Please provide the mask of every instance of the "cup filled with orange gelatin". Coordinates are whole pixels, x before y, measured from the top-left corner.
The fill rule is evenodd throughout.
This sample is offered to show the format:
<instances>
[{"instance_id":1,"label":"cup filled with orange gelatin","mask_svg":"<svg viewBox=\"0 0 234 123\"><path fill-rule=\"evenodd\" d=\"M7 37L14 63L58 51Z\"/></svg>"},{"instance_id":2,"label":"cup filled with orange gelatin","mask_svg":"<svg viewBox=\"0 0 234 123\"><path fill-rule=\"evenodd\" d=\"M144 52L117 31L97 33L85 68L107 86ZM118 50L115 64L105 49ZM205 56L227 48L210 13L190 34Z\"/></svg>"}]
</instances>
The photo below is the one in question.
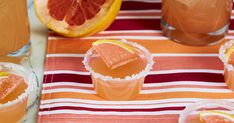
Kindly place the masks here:
<instances>
[{"instance_id":1,"label":"cup filled with orange gelatin","mask_svg":"<svg viewBox=\"0 0 234 123\"><path fill-rule=\"evenodd\" d=\"M0 62L0 122L3 123L17 123L21 121L26 112L28 102L28 98L30 93L32 89L31 80L33 80L32 76L21 66L15 64L3 62Z\"/></svg>"},{"instance_id":2,"label":"cup filled with orange gelatin","mask_svg":"<svg viewBox=\"0 0 234 123\"><path fill-rule=\"evenodd\" d=\"M224 75L225 81L228 87L234 91L234 40L230 40L232 41L227 42L222 46L221 47L219 52L220 52L219 56L222 61L224 64Z\"/></svg>"},{"instance_id":3,"label":"cup filled with orange gelatin","mask_svg":"<svg viewBox=\"0 0 234 123\"><path fill-rule=\"evenodd\" d=\"M234 103L229 102L222 100L202 100L204 101L199 101L186 107L180 114L179 119L179 123L234 123Z\"/></svg>"},{"instance_id":4,"label":"cup filled with orange gelatin","mask_svg":"<svg viewBox=\"0 0 234 123\"><path fill-rule=\"evenodd\" d=\"M231 15L233 0L162 0L162 12L161 27L165 35L174 41L182 44L194 46L206 46L210 45L215 44L223 38L227 34L230 23L230 19Z\"/></svg>"},{"instance_id":5,"label":"cup filled with orange gelatin","mask_svg":"<svg viewBox=\"0 0 234 123\"><path fill-rule=\"evenodd\" d=\"M141 45L123 40L122 41L112 40L99 40L94 42L92 48L88 50L86 54L83 62L87 70L91 73L92 81L94 85L95 90L100 97L110 100L131 100L135 98L140 92L142 86L144 82L145 78L151 69L154 63L151 55L148 50L141 46Z\"/></svg>"}]
</instances>

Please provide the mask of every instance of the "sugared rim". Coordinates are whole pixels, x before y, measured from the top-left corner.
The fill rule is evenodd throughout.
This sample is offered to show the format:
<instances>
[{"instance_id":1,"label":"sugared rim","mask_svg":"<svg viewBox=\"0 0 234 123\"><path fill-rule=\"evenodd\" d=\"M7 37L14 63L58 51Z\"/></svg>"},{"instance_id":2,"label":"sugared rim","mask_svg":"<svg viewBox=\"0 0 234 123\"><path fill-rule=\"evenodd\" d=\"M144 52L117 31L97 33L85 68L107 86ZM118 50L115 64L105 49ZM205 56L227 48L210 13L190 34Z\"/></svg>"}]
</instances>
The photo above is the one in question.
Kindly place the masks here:
<instances>
[{"instance_id":1,"label":"sugared rim","mask_svg":"<svg viewBox=\"0 0 234 123\"><path fill-rule=\"evenodd\" d=\"M219 53L219 57L222 61L224 64L225 68L229 71L230 71L234 70L234 69L233 65L229 64L228 62L228 58L226 58L225 54L229 48L230 49L232 46L233 44L234 46L234 40L231 40L225 43L225 44L220 47Z\"/></svg>"},{"instance_id":2,"label":"sugared rim","mask_svg":"<svg viewBox=\"0 0 234 123\"><path fill-rule=\"evenodd\" d=\"M207 100L199 101L193 104L186 107L180 114L179 119L179 123L187 123L185 122L187 117L189 116L191 112L195 111L203 107L206 107L208 105L213 105L227 109L231 111L234 110L234 104L223 100L213 99L209 99L211 100Z\"/></svg>"},{"instance_id":3,"label":"sugared rim","mask_svg":"<svg viewBox=\"0 0 234 123\"><path fill-rule=\"evenodd\" d=\"M151 54L147 49L140 45L136 43L127 41L123 39L122 38L121 42L131 45L134 47L135 47L147 54L147 61L148 61L146 66L145 69L140 72L136 74L134 74L130 76L126 76L126 77L122 79L123 78L114 78L110 76L106 76L99 73L96 73L88 64L88 56L90 56L91 55L93 50L95 49L91 48L90 48L85 55L83 62L84 66L85 66L86 70L88 70L91 75L96 78L99 78L105 81L120 81L120 82L124 80L124 81L128 80L126 81L134 80L138 79L147 75L150 71L151 70L154 63L153 58Z\"/></svg>"},{"instance_id":4,"label":"sugared rim","mask_svg":"<svg viewBox=\"0 0 234 123\"><path fill-rule=\"evenodd\" d=\"M28 80L26 81L28 85L27 89L25 89L24 93L23 93L17 97L18 98L12 101L8 101L7 103L1 104L0 103L0 108L8 107L9 106L14 105L20 102L24 99L27 98L32 90L32 84L34 84L30 81L33 81L34 77L34 76L27 71L26 72L25 68L19 65L11 63L5 62L0 62L0 65L2 65L8 68L12 69L16 69L26 75L23 76L28 76L29 74Z\"/></svg>"}]
</instances>

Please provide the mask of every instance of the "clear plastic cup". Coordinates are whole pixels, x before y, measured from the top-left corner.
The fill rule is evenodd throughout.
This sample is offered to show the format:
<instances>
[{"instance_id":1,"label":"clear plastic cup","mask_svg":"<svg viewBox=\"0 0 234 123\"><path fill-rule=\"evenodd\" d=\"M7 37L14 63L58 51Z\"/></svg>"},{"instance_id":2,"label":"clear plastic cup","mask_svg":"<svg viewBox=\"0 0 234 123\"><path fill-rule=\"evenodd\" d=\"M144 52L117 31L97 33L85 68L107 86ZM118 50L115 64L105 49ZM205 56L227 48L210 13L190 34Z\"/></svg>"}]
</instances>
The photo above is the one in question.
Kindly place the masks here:
<instances>
[{"instance_id":1,"label":"clear plastic cup","mask_svg":"<svg viewBox=\"0 0 234 123\"><path fill-rule=\"evenodd\" d=\"M228 50L233 46L234 46L234 40L232 40L225 43L225 44L221 46L219 53L219 56L223 63L224 63L224 68L225 66L224 71L225 71L224 74L225 82L229 88L233 90L234 92L234 66L228 63L230 62L228 62L229 60L225 55Z\"/></svg>"},{"instance_id":2,"label":"clear plastic cup","mask_svg":"<svg viewBox=\"0 0 234 123\"><path fill-rule=\"evenodd\" d=\"M199 113L204 110L207 111L211 110L214 111L214 110L217 111L225 112L231 114L229 113L234 113L231 111L234 111L234 104L223 100L203 100L205 101L200 101L191 105L187 106L182 112L179 117L179 123L200 123Z\"/></svg>"},{"instance_id":3,"label":"clear plastic cup","mask_svg":"<svg viewBox=\"0 0 234 123\"><path fill-rule=\"evenodd\" d=\"M136 97L139 93L146 77L151 69L154 63L153 61L153 57L151 56L150 52L140 45L136 43L126 41L122 40L122 42L133 47L138 50L141 54L141 57L146 59L146 64L144 69L138 73L136 74L126 76L123 78L116 78L111 76L103 75L99 73L95 72L95 70L91 67L90 66L90 62L96 57L101 57L95 52L94 48L89 49L86 54L83 62L85 66L85 67L91 74L92 81L94 85L95 90L99 96L109 100L130 100L136 98ZM125 69L128 70L128 68Z\"/></svg>"},{"instance_id":4,"label":"clear plastic cup","mask_svg":"<svg viewBox=\"0 0 234 123\"><path fill-rule=\"evenodd\" d=\"M15 98L13 98L15 93L20 93L16 90L17 89L13 90L14 94L12 93L7 97L8 99L12 98L11 101L2 101L5 103L0 104L0 122L3 123L16 123L21 121L26 113L27 108L28 104L28 98L30 98L29 95L32 91L33 83L35 80L34 75L29 72L26 71L22 66L10 63L2 62L0 62L0 71L3 72L8 72L8 73L16 75L23 78L23 80L26 84L27 85L25 90ZM13 78L13 81L19 81L18 79L14 80ZM22 82L22 79L21 80Z\"/></svg>"}]
</instances>

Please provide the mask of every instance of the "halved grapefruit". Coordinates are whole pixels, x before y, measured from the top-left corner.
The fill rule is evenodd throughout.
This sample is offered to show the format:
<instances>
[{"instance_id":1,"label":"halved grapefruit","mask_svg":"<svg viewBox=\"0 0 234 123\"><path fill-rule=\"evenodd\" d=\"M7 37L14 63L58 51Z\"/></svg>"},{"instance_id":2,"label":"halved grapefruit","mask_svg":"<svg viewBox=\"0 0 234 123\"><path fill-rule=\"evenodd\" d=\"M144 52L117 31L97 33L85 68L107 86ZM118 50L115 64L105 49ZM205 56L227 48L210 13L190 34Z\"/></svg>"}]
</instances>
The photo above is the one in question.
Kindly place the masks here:
<instances>
[{"instance_id":1,"label":"halved grapefruit","mask_svg":"<svg viewBox=\"0 0 234 123\"><path fill-rule=\"evenodd\" d=\"M123 65L138 59L139 57L135 49L131 46L119 41L115 40L98 40L92 44L95 50L100 56L107 66L108 67L112 69Z\"/></svg>"},{"instance_id":2,"label":"halved grapefruit","mask_svg":"<svg viewBox=\"0 0 234 123\"><path fill-rule=\"evenodd\" d=\"M202 123L234 123L234 116L231 115L223 112L217 111L202 111L200 114L200 119Z\"/></svg>"},{"instance_id":3,"label":"halved grapefruit","mask_svg":"<svg viewBox=\"0 0 234 123\"><path fill-rule=\"evenodd\" d=\"M34 6L36 14L40 21L44 24L49 28L62 35L70 37L78 37L90 35L94 34L98 32L106 29L114 20L117 15L121 5L122 0L35 0L34 2Z\"/></svg>"}]
</instances>

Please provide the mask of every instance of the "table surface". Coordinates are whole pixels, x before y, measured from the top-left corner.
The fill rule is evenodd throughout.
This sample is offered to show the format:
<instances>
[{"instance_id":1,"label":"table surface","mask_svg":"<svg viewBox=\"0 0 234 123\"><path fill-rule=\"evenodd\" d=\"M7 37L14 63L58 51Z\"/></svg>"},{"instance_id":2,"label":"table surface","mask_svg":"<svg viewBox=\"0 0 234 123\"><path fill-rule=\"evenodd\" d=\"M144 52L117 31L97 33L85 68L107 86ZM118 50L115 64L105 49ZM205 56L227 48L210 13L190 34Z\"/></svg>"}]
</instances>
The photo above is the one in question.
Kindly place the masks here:
<instances>
[{"instance_id":1,"label":"table surface","mask_svg":"<svg viewBox=\"0 0 234 123\"><path fill-rule=\"evenodd\" d=\"M33 73L34 71L37 79L37 87L41 88L40 87L43 79L43 69L46 49L47 39L47 28L41 24L37 18L34 13L33 3L32 1L34 0L28 0L28 4L29 4L28 8L28 12L30 20L31 32L32 49L32 53L28 62L23 65L29 68L28 69L32 70ZM36 122L38 109L39 103L39 96L40 88L39 91L33 95L35 97L30 100L31 104L28 108L27 113L23 121L21 122L26 123L32 123Z\"/></svg>"}]
</instances>

